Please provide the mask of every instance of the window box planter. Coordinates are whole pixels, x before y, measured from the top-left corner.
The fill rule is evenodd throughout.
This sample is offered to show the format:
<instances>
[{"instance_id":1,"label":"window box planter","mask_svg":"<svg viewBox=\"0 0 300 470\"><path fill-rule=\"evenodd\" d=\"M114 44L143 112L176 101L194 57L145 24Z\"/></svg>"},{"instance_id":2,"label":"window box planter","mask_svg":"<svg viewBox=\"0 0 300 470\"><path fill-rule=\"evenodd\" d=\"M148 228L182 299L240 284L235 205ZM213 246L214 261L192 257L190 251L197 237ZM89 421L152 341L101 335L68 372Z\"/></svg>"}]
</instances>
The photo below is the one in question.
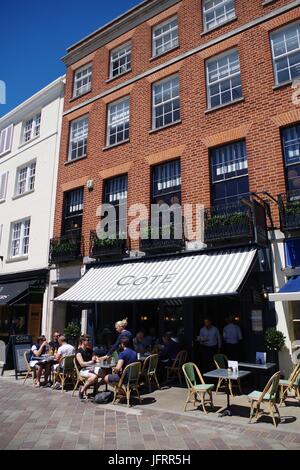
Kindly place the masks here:
<instances>
[{"instance_id":1,"label":"window box planter","mask_svg":"<svg viewBox=\"0 0 300 470\"><path fill-rule=\"evenodd\" d=\"M79 240L68 238L62 237L60 238L54 238L50 240L49 260L49 264L56 264L75 260L79 259L82 255L81 250L81 240Z\"/></svg>"},{"instance_id":2,"label":"window box planter","mask_svg":"<svg viewBox=\"0 0 300 470\"><path fill-rule=\"evenodd\" d=\"M96 232L92 231L90 238L90 257L94 258L113 257L121 257L126 254L127 244L127 239L109 238L103 239L99 239Z\"/></svg>"}]
</instances>

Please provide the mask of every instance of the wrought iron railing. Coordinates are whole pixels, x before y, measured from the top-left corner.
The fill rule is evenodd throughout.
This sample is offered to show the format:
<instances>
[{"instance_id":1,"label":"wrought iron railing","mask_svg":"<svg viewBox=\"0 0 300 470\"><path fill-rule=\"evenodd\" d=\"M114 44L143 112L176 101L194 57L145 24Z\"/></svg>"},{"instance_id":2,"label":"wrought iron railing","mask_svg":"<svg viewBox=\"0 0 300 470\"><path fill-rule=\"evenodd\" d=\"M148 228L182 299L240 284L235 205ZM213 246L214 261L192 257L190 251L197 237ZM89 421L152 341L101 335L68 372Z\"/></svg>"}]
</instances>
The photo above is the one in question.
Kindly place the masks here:
<instances>
[{"instance_id":1,"label":"wrought iron railing","mask_svg":"<svg viewBox=\"0 0 300 470\"><path fill-rule=\"evenodd\" d=\"M204 233L205 243L209 246L217 245L219 246L245 243L256 244L262 246L266 246L268 242L267 230L266 213L265 203L251 194L238 202L230 204L217 206L205 210Z\"/></svg>"},{"instance_id":2,"label":"wrought iron railing","mask_svg":"<svg viewBox=\"0 0 300 470\"><path fill-rule=\"evenodd\" d=\"M291 232L300 231L300 190L295 190L280 194L279 193L278 198L280 216L281 230L284 232Z\"/></svg>"},{"instance_id":3,"label":"wrought iron railing","mask_svg":"<svg viewBox=\"0 0 300 470\"><path fill-rule=\"evenodd\" d=\"M126 254L127 246L127 239L111 238L107 238L103 239L98 237L96 231L90 231L90 257L95 258L123 256Z\"/></svg>"},{"instance_id":4,"label":"wrought iron railing","mask_svg":"<svg viewBox=\"0 0 300 470\"><path fill-rule=\"evenodd\" d=\"M68 235L60 237L50 239L49 260L49 264L57 264L70 261L77 260L83 256L83 239L76 236Z\"/></svg>"},{"instance_id":5,"label":"wrought iron railing","mask_svg":"<svg viewBox=\"0 0 300 470\"><path fill-rule=\"evenodd\" d=\"M181 251L185 246L184 229L184 225L175 225L171 223L167 226L164 226L156 229L149 226L151 225L144 224L147 228L141 230L140 245L141 251L151 254L167 252L174 252Z\"/></svg>"}]
</instances>

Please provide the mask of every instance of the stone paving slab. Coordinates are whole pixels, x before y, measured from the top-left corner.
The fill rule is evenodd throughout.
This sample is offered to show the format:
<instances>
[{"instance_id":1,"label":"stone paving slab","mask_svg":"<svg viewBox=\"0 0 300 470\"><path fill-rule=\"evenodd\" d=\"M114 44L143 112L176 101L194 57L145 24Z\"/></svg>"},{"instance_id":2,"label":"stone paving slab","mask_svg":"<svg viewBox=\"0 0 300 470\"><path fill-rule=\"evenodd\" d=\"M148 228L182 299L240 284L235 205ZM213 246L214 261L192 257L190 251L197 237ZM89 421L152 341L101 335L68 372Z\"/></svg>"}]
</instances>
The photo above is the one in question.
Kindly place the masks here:
<instances>
[{"instance_id":1,"label":"stone paving slab","mask_svg":"<svg viewBox=\"0 0 300 470\"><path fill-rule=\"evenodd\" d=\"M155 392L150 395L152 400L149 406L148 394L145 405L134 406L128 409L125 404L113 405L95 405L90 400L79 401L78 396L72 397L70 392L65 392L34 388L30 383L23 385L22 382L3 377L0 380L0 449L12 449L17 450L28 449L99 450L103 449L112 450L144 450L192 450L197 449L224 450L247 449L260 450L264 449L285 450L300 450L300 421L296 411L289 409L291 416L297 415L295 421L275 427L267 422L249 425L247 419L239 420L234 417L218 418L216 412L205 416L198 409L185 413L181 411L187 390L172 388ZM168 407L164 404L167 399Z\"/></svg>"}]
</instances>

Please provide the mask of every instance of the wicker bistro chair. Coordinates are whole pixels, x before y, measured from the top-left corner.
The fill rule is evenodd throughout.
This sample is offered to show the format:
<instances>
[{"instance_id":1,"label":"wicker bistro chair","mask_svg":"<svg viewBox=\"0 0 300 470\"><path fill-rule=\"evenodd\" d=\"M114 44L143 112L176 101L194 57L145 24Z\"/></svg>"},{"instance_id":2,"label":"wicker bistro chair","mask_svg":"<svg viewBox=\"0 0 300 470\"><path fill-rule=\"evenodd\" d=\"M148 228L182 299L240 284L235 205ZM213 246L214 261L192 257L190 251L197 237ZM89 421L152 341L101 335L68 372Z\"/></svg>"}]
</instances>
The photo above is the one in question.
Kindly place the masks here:
<instances>
[{"instance_id":1,"label":"wicker bistro chair","mask_svg":"<svg viewBox=\"0 0 300 470\"><path fill-rule=\"evenodd\" d=\"M73 397L75 392L76 391L79 384L80 384L84 385L87 379L86 378L81 376L76 362L76 358L74 356L73 358L73 362L76 373L76 381L72 394Z\"/></svg>"},{"instance_id":2,"label":"wicker bistro chair","mask_svg":"<svg viewBox=\"0 0 300 470\"><path fill-rule=\"evenodd\" d=\"M274 425L277 426L274 414L274 409L278 416L280 421L280 414L276 402L276 397L278 389L280 377L280 370L271 377L267 384L262 392L258 391L254 391L247 396L251 403L250 415L249 424L255 416L256 422L264 412L260 408L261 404L266 403L273 420ZM256 405L256 411L255 408L255 403Z\"/></svg>"},{"instance_id":3,"label":"wicker bistro chair","mask_svg":"<svg viewBox=\"0 0 300 470\"><path fill-rule=\"evenodd\" d=\"M113 404L115 404L116 400L124 397L124 393L125 393L127 399L127 406L130 407L130 398L132 390L136 390L140 404L141 404L141 400L139 390L139 382L141 371L141 362L136 362L126 366L120 378L119 382L113 385L114 389L114 393ZM126 384L125 381L125 375L126 377Z\"/></svg>"},{"instance_id":4,"label":"wicker bistro chair","mask_svg":"<svg viewBox=\"0 0 300 470\"><path fill-rule=\"evenodd\" d=\"M148 385L149 391L151 394L151 381L152 381L156 382L157 388L160 389L160 386L157 377L156 372L158 364L159 356L158 354L151 354L151 355L147 357L144 361L142 368L141 374L141 378L145 378L146 381Z\"/></svg>"},{"instance_id":5,"label":"wicker bistro chair","mask_svg":"<svg viewBox=\"0 0 300 470\"><path fill-rule=\"evenodd\" d=\"M222 354L215 354L213 358L215 364L217 368L222 369L227 369L228 367L228 359L226 355ZM223 378L219 378L216 390L216 394L224 381L226 380ZM230 392L231 395L234 396L232 388L233 386L232 381L230 378L228 381L228 385ZM240 383L240 379L236 380L237 384L234 383L234 386L238 386L239 388L240 394L242 394L242 391Z\"/></svg>"},{"instance_id":6,"label":"wicker bistro chair","mask_svg":"<svg viewBox=\"0 0 300 470\"><path fill-rule=\"evenodd\" d=\"M187 358L187 351L185 350L181 350L183 351L179 351L172 365L173 366L168 366L166 367L167 373L167 377L166 382L167 382L173 377L177 376L179 380L179 383L182 384L182 380L181 376L182 372L182 367L185 363Z\"/></svg>"},{"instance_id":7,"label":"wicker bistro chair","mask_svg":"<svg viewBox=\"0 0 300 470\"><path fill-rule=\"evenodd\" d=\"M205 407L205 402L209 402L212 409L213 407L213 402L212 391L215 387L214 384L205 384L205 382L200 371L196 365L197 364L191 363L185 363L182 367L183 372L185 377L188 389L188 396L184 407L184 411L186 411L187 405L192 402L196 405L196 401L198 401L202 404L203 410L207 415L207 411ZM198 377L201 384L197 383L197 375ZM209 396L205 399L206 394ZM198 396L201 396L199 401ZM190 399L194 396L193 400Z\"/></svg>"},{"instance_id":8,"label":"wicker bistro chair","mask_svg":"<svg viewBox=\"0 0 300 470\"><path fill-rule=\"evenodd\" d=\"M25 351L24 354L24 358L25 364L27 369L23 384L25 384L26 380L31 376L33 381L33 386L35 383L36 375L36 371L35 367L31 367L30 364L30 351Z\"/></svg>"},{"instance_id":9,"label":"wicker bistro chair","mask_svg":"<svg viewBox=\"0 0 300 470\"><path fill-rule=\"evenodd\" d=\"M289 392L290 393L294 393L295 398L297 398L300 404L300 364L297 364L294 368L288 380L281 380L279 381L280 393L280 406L279 404L280 407L286 398L287 400Z\"/></svg>"},{"instance_id":10,"label":"wicker bistro chair","mask_svg":"<svg viewBox=\"0 0 300 470\"><path fill-rule=\"evenodd\" d=\"M71 356L62 357L58 366L55 372L54 373L54 381L56 381L60 380L62 387L62 392L64 391L64 387L68 379L73 384L75 383L77 379L77 375L76 370L74 366L74 361L75 355L69 355ZM63 362L63 366L61 365Z\"/></svg>"}]
</instances>

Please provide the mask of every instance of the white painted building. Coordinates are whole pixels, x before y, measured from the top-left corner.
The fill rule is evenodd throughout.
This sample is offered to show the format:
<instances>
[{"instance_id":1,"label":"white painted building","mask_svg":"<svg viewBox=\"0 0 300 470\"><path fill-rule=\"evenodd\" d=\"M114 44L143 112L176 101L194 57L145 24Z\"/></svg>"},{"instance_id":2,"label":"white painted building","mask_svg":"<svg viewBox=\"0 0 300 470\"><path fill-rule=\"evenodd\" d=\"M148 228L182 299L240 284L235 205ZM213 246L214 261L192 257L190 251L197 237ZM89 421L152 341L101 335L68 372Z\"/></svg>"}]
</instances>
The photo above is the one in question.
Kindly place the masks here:
<instances>
[{"instance_id":1,"label":"white painted building","mask_svg":"<svg viewBox=\"0 0 300 470\"><path fill-rule=\"evenodd\" d=\"M21 322L20 332L35 335L46 332L46 322L48 303L48 273L49 241L53 232L53 226L59 153L65 82L63 75L14 109L0 119L0 335L4 340L8 336L9 326L14 318L20 318Z\"/></svg>"}]
</instances>

